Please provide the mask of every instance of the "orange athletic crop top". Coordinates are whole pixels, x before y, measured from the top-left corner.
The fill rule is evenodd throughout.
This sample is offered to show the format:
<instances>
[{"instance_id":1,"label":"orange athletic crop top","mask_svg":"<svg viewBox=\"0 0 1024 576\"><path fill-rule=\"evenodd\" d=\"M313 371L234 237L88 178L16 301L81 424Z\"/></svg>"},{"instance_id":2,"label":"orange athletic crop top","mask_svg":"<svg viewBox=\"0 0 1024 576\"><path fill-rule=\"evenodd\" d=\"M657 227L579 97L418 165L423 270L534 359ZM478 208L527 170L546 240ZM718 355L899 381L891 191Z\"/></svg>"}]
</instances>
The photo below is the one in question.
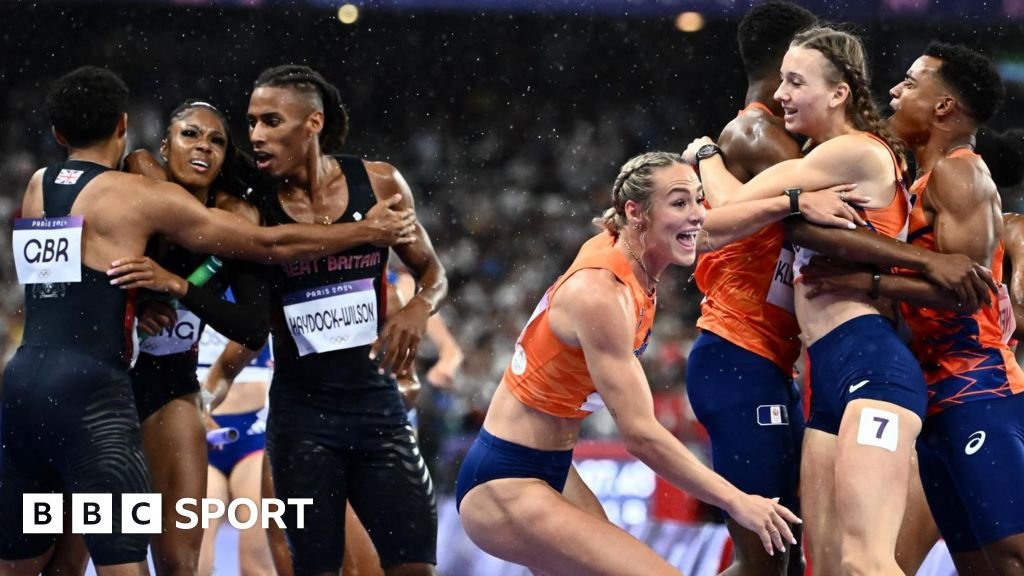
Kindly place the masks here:
<instances>
[{"instance_id":1,"label":"orange athletic crop top","mask_svg":"<svg viewBox=\"0 0 1024 576\"><path fill-rule=\"evenodd\" d=\"M782 225L774 222L750 236L718 250L700 255L694 275L698 287L705 296L701 303L701 314L696 326L775 363L785 373L789 375L800 352L799 327L793 311L793 246L785 240ZM738 114L758 109L769 115L773 115L766 105L755 101Z\"/></svg>"},{"instance_id":2,"label":"orange athletic crop top","mask_svg":"<svg viewBox=\"0 0 1024 576\"><path fill-rule=\"evenodd\" d=\"M1012 310L1004 287L1000 297L974 314L960 313L901 304L901 313L911 330L910 348L921 365L929 388L929 415L940 412L949 407L971 401L984 400L1024 392L1024 375L1006 341L1012 333ZM922 206L931 172L920 175L911 188L918 200L911 215L909 242L929 250L936 250L934 231L927 221ZM992 275L996 282L1001 282L1004 249L1001 242L995 247L992 263ZM956 149L948 157L979 157L967 149Z\"/></svg>"},{"instance_id":3,"label":"orange athletic crop top","mask_svg":"<svg viewBox=\"0 0 1024 576\"><path fill-rule=\"evenodd\" d=\"M602 232L584 243L572 265L546 292L517 341L512 361L503 376L503 383L524 404L545 413L558 417L580 419L604 407L590 376L582 349L564 344L551 330L548 318L549 304L563 283L580 269L606 269L630 289L634 304L636 327L633 343L634 354L639 357L646 348L653 324L656 298L648 295L634 275L628 258L613 247L615 239L610 233Z\"/></svg>"}]
</instances>

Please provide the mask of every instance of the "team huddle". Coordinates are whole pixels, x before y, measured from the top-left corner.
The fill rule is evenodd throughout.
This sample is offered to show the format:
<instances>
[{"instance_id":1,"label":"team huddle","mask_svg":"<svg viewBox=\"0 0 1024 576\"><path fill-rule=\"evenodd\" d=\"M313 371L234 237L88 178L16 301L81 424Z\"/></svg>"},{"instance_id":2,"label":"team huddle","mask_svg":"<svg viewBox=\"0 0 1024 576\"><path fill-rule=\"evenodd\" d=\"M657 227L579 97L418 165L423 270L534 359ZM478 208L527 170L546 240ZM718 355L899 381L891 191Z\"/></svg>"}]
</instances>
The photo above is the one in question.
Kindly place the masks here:
<instances>
[{"instance_id":1,"label":"team huddle","mask_svg":"<svg viewBox=\"0 0 1024 576\"><path fill-rule=\"evenodd\" d=\"M809 565L816 576L914 574L941 534L963 576L1024 574L1024 504L1017 481L1024 468L1024 375L1012 351L1017 316L1003 276L1003 258L1024 246L1024 224L1003 210L992 173L976 149L978 129L999 107L1003 84L990 59L964 46L933 42L906 69L905 78L890 90L892 115L885 119L873 99L862 40L785 1L770 0L750 10L739 25L739 48L749 80L745 106L714 140L699 137L680 154L648 151L625 162L612 186L611 204L567 271L547 289L522 332L456 483L456 503L465 531L480 549L543 574L672 575L680 571L611 521L572 464L583 418L607 406L629 451L670 482L723 511L736 552L729 576L798 575ZM90 556L100 574L146 574L149 545L158 574L210 573L203 529L172 529L177 499L236 490L235 467L256 470L255 496L313 500L300 530L294 507L283 512L285 531L269 531L274 567L279 574L435 575L437 520L433 487L407 414L416 384L413 357L448 288L445 272L416 214L411 190L394 166L340 154L349 121L336 88L307 66L270 67L255 81L247 112L252 159L234 147L224 114L206 101L186 101L173 112L158 158L142 150L125 156L127 86L107 69L83 67L57 80L46 102L54 134L69 159L38 171L28 185L15 234L15 262L25 290L25 340L4 371L0 420L0 575L81 572ZM713 467L707 467L658 422L641 363L654 322L658 281L668 267L694 265L704 301L685 376L690 403L711 438ZM155 536L122 532L117 497L110 534L25 533L25 493L162 493L164 530ZM207 451L206 427L262 431L255 401L235 400L240 416L209 415L224 402L230 384L258 355L272 334L274 366L266 431L267 458L247 459L260 449L244 443L231 452ZM388 278L389 250L395 253L416 280L404 298ZM198 341L206 324L231 343L201 363ZM811 396L807 416L793 370L803 350ZM195 373L200 363L211 365L203 386ZM186 317L199 329L175 333Z\"/></svg>"}]
</instances>

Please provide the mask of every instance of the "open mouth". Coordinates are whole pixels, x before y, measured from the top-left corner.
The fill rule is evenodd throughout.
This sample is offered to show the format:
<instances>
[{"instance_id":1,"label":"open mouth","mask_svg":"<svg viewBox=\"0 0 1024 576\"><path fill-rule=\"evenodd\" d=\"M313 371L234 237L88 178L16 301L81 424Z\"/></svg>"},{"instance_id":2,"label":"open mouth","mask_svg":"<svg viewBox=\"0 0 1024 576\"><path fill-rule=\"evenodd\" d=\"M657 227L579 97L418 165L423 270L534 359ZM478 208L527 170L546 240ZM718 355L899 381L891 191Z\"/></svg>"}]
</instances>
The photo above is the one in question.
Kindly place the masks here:
<instances>
[{"instance_id":1,"label":"open mouth","mask_svg":"<svg viewBox=\"0 0 1024 576\"><path fill-rule=\"evenodd\" d=\"M265 152L256 151L254 154L254 160L255 160L257 169L263 170L268 167L272 156Z\"/></svg>"},{"instance_id":2,"label":"open mouth","mask_svg":"<svg viewBox=\"0 0 1024 576\"><path fill-rule=\"evenodd\" d=\"M204 173L209 170L210 166L208 162L201 160L197 159L193 159L188 162L192 166L200 173Z\"/></svg>"},{"instance_id":3,"label":"open mouth","mask_svg":"<svg viewBox=\"0 0 1024 576\"><path fill-rule=\"evenodd\" d=\"M695 249L697 238L700 231L696 230L694 231L681 233L676 236L677 241L686 249L691 250Z\"/></svg>"}]
</instances>

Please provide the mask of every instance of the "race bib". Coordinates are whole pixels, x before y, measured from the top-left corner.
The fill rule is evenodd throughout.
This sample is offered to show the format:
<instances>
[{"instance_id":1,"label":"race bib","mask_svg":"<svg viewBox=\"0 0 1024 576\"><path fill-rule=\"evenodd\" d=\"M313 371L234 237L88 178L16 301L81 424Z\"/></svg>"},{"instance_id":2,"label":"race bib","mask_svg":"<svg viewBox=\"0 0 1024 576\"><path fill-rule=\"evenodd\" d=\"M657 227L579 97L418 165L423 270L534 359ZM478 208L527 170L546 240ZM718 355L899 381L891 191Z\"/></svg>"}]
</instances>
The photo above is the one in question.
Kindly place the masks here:
<instances>
[{"instance_id":1,"label":"race bib","mask_svg":"<svg viewBox=\"0 0 1024 576\"><path fill-rule=\"evenodd\" d=\"M182 353L189 350L199 341L201 322L196 315L180 304L176 303L177 323L160 331L157 335L146 337L140 344L140 351L155 356L164 356Z\"/></svg>"},{"instance_id":2,"label":"race bib","mask_svg":"<svg viewBox=\"0 0 1024 576\"><path fill-rule=\"evenodd\" d=\"M363 346L376 341L378 321L377 299L372 279L362 279L322 287L297 291L286 295L283 300L285 319L300 356L316 353L324 353Z\"/></svg>"},{"instance_id":3,"label":"race bib","mask_svg":"<svg viewBox=\"0 0 1024 576\"><path fill-rule=\"evenodd\" d=\"M784 309L794 315L794 292L793 285L794 275L793 270L795 253L793 249L789 244L784 244L780 251L766 299L768 303Z\"/></svg>"},{"instance_id":4,"label":"race bib","mask_svg":"<svg viewBox=\"0 0 1024 576\"><path fill-rule=\"evenodd\" d=\"M44 218L16 219L13 234L13 249L18 279L21 284L44 284L81 282L81 237L83 222L82 216L68 216L59 218Z\"/></svg>"},{"instance_id":5,"label":"race bib","mask_svg":"<svg viewBox=\"0 0 1024 576\"><path fill-rule=\"evenodd\" d=\"M999 322L1002 334L1001 338L1004 343L1008 343L1016 329L1016 322L1007 286L1004 284L999 284L999 291L998 307L999 313Z\"/></svg>"}]
</instances>

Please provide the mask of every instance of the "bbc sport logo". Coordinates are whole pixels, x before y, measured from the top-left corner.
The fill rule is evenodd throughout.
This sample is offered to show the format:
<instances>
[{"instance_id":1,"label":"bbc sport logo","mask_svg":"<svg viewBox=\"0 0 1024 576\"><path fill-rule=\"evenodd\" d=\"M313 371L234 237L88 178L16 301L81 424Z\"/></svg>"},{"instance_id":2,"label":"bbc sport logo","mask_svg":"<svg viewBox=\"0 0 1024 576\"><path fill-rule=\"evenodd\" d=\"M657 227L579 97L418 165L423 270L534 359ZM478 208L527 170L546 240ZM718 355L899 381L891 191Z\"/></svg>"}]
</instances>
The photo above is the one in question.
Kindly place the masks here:
<instances>
[{"instance_id":1,"label":"bbc sport logo","mask_svg":"<svg viewBox=\"0 0 1024 576\"><path fill-rule=\"evenodd\" d=\"M248 498L236 498L227 506L219 499L182 498L175 503L175 511L183 520L174 521L177 529L191 529L197 526L207 529L212 519L227 517L229 524L237 529L247 529L259 522L265 530L273 520L279 528L286 528L283 518L287 506L295 507L295 529L305 529L305 507L313 504L312 498L290 498L285 501L274 498L261 499L258 503ZM114 525L114 494L71 494L71 532L77 534L112 534ZM159 493L120 494L120 534L160 534L162 525L162 498ZM43 493L24 493L23 498L23 534L61 534L63 530L64 507L65 499L63 494ZM247 508L247 521L240 520L238 510Z\"/></svg>"}]
</instances>

